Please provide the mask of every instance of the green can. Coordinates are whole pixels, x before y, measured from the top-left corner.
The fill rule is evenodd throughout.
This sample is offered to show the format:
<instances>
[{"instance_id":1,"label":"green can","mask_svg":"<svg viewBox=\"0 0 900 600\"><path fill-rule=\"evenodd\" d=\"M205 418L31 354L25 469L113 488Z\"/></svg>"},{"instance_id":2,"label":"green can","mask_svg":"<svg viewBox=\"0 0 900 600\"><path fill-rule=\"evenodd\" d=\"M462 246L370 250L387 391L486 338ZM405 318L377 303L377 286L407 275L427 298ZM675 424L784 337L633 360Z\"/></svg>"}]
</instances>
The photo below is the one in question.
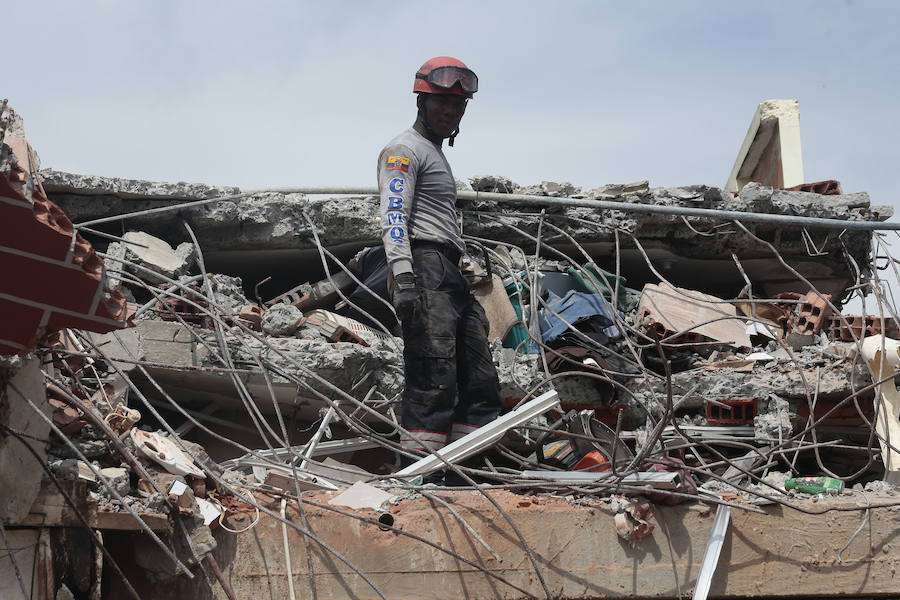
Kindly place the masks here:
<instances>
[{"instance_id":1,"label":"green can","mask_svg":"<svg viewBox=\"0 0 900 600\"><path fill-rule=\"evenodd\" d=\"M838 479L827 477L803 477L799 478L793 478L786 481L784 486L786 491L795 490L805 493L812 494L821 494L825 493L835 495L840 494L844 488L844 482Z\"/></svg>"}]
</instances>

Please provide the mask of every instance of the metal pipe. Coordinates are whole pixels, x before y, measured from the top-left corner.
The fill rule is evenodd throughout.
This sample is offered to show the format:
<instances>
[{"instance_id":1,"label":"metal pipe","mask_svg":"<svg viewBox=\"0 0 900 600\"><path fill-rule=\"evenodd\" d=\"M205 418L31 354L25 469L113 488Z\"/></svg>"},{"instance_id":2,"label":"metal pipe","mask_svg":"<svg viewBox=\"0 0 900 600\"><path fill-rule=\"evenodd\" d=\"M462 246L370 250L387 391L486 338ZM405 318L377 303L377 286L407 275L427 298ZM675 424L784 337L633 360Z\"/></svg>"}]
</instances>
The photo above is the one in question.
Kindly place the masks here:
<instances>
[{"instance_id":1,"label":"metal pipe","mask_svg":"<svg viewBox=\"0 0 900 600\"><path fill-rule=\"evenodd\" d=\"M492 200L515 204L541 206L583 207L630 212L700 217L727 220L745 221L844 230L900 230L900 223L887 223L872 221L854 221L785 215L753 213L738 211L655 205L624 202L538 196L489 192L478 192L460 191L457 196L461 199Z\"/></svg>"},{"instance_id":2,"label":"metal pipe","mask_svg":"<svg viewBox=\"0 0 900 600\"><path fill-rule=\"evenodd\" d=\"M210 553L205 556L204 561L210 568L213 572L217 580L221 586L228 599L229 600L237 600L235 595L227 580L224 576L219 566L212 553Z\"/></svg>"},{"instance_id":3,"label":"metal pipe","mask_svg":"<svg viewBox=\"0 0 900 600\"><path fill-rule=\"evenodd\" d=\"M900 230L900 224L874 221L853 221L808 217L674 206L667 206L613 201L485 192L463 190L456 193L459 200L491 200L527 206L548 206L581 207L620 211L695 217L830 229L862 231L889 230ZM73 225L78 228L134 217L189 208L227 200L234 200L249 196L270 193L318 195L378 195L378 189L373 187L334 186L330 187L292 187L249 190L236 194L160 207L98 219Z\"/></svg>"}]
</instances>

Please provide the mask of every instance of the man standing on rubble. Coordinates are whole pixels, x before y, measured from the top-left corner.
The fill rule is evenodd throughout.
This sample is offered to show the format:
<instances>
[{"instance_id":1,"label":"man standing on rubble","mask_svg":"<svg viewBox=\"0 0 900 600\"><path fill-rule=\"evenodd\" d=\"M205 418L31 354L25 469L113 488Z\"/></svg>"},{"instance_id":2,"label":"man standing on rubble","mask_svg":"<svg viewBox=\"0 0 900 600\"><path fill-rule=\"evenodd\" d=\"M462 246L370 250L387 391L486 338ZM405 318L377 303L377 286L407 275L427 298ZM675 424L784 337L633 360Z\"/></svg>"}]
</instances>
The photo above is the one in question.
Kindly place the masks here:
<instances>
[{"instance_id":1,"label":"man standing on rubble","mask_svg":"<svg viewBox=\"0 0 900 600\"><path fill-rule=\"evenodd\" d=\"M436 57L426 62L416 73L414 83L418 112L414 125L393 139L380 153L378 165L382 235L392 277L392 302L403 328L405 381L401 425L419 440L401 439L403 449L434 451L497 418L501 406L498 379L487 340L488 322L482 307L474 298L458 264L465 251L457 218L455 178L441 148L446 138L452 147L468 100L477 90L477 77L464 63L452 57Z\"/></svg>"}]
</instances>

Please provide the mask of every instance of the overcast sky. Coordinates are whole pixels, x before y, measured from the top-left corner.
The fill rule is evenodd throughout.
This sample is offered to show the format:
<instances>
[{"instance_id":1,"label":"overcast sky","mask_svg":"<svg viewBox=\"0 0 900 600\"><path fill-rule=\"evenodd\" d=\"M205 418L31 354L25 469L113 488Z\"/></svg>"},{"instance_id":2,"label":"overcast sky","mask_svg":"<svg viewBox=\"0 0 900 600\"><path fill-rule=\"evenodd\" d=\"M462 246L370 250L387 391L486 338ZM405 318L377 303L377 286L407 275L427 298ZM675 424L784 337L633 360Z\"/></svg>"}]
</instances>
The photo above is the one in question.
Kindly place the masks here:
<instances>
[{"instance_id":1,"label":"overcast sky","mask_svg":"<svg viewBox=\"0 0 900 600\"><path fill-rule=\"evenodd\" d=\"M374 185L375 159L382 144L414 121L413 73L429 56L456 55L480 75L481 90L469 107L456 147L447 151L457 177L499 172L522 184L563 179L585 187L648 178L652 185L724 184L758 101L770 98L799 99L807 181L838 178L848 191L868 190L877 203L892 203L898 128L899 2L602 2L203 2L29 1L4 10L5 67L0 92L25 119L27 134L47 167L76 172L156 180L181 180L255 187L286 185Z\"/></svg>"},{"instance_id":2,"label":"overcast sky","mask_svg":"<svg viewBox=\"0 0 900 600\"><path fill-rule=\"evenodd\" d=\"M457 55L480 76L481 90L470 103L456 147L446 151L458 179L486 173L504 174L524 186L544 180L569 181L585 188L649 178L652 186L703 183L724 185L757 104L765 98L799 99L806 180L839 179L845 191L869 191L875 204L896 204L900 37L900 3L891 1L723 2L618 1L496 2L339 2L42 1L4 2L4 66L0 92L24 118L28 137L46 167L80 173L166 181L191 181L251 188L296 185L375 185L375 160L382 145L414 121L413 74L421 63L435 55Z\"/></svg>"}]
</instances>

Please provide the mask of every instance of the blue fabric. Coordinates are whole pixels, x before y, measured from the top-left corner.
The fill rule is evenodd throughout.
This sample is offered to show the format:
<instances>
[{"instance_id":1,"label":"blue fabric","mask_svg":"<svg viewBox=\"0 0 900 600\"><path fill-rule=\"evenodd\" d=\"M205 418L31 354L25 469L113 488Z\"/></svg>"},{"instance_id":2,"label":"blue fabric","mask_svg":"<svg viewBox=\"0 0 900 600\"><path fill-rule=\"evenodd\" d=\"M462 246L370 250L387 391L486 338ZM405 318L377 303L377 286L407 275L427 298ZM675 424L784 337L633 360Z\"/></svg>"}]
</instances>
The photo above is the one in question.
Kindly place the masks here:
<instances>
[{"instance_id":1,"label":"blue fabric","mask_svg":"<svg viewBox=\"0 0 900 600\"><path fill-rule=\"evenodd\" d=\"M553 311L562 317L562 321L546 308L541 308L539 320L543 343L549 343L569 329L567 322L575 326L578 322L591 317L598 317L602 320L601 326L606 328L602 331L611 339L616 339L622 336L614 323L615 314L611 305L601 294L593 294L571 290L562 297L557 296L551 292L547 304Z\"/></svg>"}]
</instances>

